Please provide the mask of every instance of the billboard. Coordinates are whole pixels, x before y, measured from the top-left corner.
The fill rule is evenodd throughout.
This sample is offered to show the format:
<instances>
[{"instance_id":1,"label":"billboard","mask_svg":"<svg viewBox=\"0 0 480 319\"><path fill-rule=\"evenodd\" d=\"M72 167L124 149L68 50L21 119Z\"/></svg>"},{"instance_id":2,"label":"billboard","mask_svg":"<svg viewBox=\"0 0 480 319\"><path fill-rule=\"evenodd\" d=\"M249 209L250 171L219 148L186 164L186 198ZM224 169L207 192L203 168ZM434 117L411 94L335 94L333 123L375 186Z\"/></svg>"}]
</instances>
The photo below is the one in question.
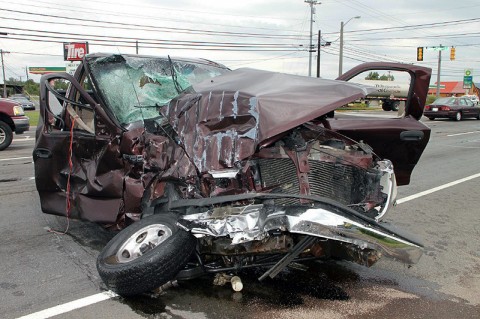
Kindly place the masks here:
<instances>
[{"instance_id":1,"label":"billboard","mask_svg":"<svg viewBox=\"0 0 480 319\"><path fill-rule=\"evenodd\" d=\"M29 67L28 69L30 74L44 74L61 72L65 72L67 68L63 67Z\"/></svg>"},{"instance_id":2,"label":"billboard","mask_svg":"<svg viewBox=\"0 0 480 319\"><path fill-rule=\"evenodd\" d=\"M88 54L88 42L71 42L69 43L63 43L64 49L64 60L67 61L81 61L86 54Z\"/></svg>"}]
</instances>

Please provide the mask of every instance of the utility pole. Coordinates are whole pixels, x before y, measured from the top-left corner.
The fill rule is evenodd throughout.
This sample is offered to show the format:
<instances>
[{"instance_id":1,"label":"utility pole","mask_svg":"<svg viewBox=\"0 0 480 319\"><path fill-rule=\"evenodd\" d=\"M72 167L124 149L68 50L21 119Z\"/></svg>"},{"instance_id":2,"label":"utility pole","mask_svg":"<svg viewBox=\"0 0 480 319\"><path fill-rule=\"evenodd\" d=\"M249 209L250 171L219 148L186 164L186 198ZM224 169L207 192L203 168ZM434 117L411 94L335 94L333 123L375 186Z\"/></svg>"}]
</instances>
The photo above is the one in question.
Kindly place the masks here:
<instances>
[{"instance_id":1,"label":"utility pole","mask_svg":"<svg viewBox=\"0 0 480 319\"><path fill-rule=\"evenodd\" d=\"M315 14L315 10L314 5L321 4L319 1L313 0L305 0L304 2L309 4L310 6L310 31L309 40L310 38L309 46L308 51L309 49L309 69L308 74L309 78L311 76L312 66L312 53L314 52L313 47L313 33L312 35L313 28L313 24L314 20L313 19L313 15Z\"/></svg>"},{"instance_id":2,"label":"utility pole","mask_svg":"<svg viewBox=\"0 0 480 319\"><path fill-rule=\"evenodd\" d=\"M0 50L1 62L2 66L3 78L3 97L7 97L6 81L5 74L4 62L3 55L5 53L10 53L5 51L4 52L1 48Z\"/></svg>"},{"instance_id":3,"label":"utility pole","mask_svg":"<svg viewBox=\"0 0 480 319\"><path fill-rule=\"evenodd\" d=\"M136 42L136 53L138 56L139 48L139 44L137 40Z\"/></svg>"},{"instance_id":4,"label":"utility pole","mask_svg":"<svg viewBox=\"0 0 480 319\"><path fill-rule=\"evenodd\" d=\"M321 47L324 46L330 46L331 44L331 42L329 41L325 41L325 42L322 46L321 41L321 30L319 30L318 33L317 54L317 78L321 77L320 76L320 61Z\"/></svg>"},{"instance_id":5,"label":"utility pole","mask_svg":"<svg viewBox=\"0 0 480 319\"><path fill-rule=\"evenodd\" d=\"M439 98L440 96L440 83L441 69L441 65L442 51L447 50L448 50L448 47L446 47L440 44L440 46L436 47L426 47L426 49L431 49L435 51L438 51L438 57L437 76L437 81L436 94L436 98Z\"/></svg>"},{"instance_id":6,"label":"utility pole","mask_svg":"<svg viewBox=\"0 0 480 319\"><path fill-rule=\"evenodd\" d=\"M29 80L28 69L27 65L25 68L25 69L27 81Z\"/></svg>"},{"instance_id":7,"label":"utility pole","mask_svg":"<svg viewBox=\"0 0 480 319\"><path fill-rule=\"evenodd\" d=\"M321 77L320 76L320 62L321 44L321 30L319 30L318 33L317 51L317 78Z\"/></svg>"},{"instance_id":8,"label":"utility pole","mask_svg":"<svg viewBox=\"0 0 480 319\"><path fill-rule=\"evenodd\" d=\"M343 21L341 22L340 33L340 39L339 58L339 71L338 76L341 76L343 72L343 41L344 43L343 39L344 27L345 26L353 19L359 19L362 17L358 16L356 16L351 18L344 23Z\"/></svg>"},{"instance_id":9,"label":"utility pole","mask_svg":"<svg viewBox=\"0 0 480 319\"><path fill-rule=\"evenodd\" d=\"M441 48L438 52L438 58L437 77L437 81L436 98L438 99L440 96L440 82L441 64L441 55L442 51ZM440 45L440 49L442 46L443 45Z\"/></svg>"}]
</instances>

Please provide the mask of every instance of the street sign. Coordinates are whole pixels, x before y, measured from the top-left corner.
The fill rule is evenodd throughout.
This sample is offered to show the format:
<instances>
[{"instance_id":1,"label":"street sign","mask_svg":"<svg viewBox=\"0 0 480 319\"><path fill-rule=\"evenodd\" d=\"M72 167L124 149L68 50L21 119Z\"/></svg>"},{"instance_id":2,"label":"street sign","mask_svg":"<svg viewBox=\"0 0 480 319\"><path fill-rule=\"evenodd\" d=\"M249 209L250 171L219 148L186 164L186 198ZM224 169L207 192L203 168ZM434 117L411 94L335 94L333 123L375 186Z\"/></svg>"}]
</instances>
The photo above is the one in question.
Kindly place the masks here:
<instances>
[{"instance_id":1,"label":"street sign","mask_svg":"<svg viewBox=\"0 0 480 319\"><path fill-rule=\"evenodd\" d=\"M429 50L440 51L444 51L449 49L449 47L443 46L439 45L441 46L427 47L425 48Z\"/></svg>"},{"instance_id":2,"label":"street sign","mask_svg":"<svg viewBox=\"0 0 480 319\"><path fill-rule=\"evenodd\" d=\"M73 76L77 68L80 63L78 62L72 62L74 61L66 63L66 72Z\"/></svg>"},{"instance_id":3,"label":"street sign","mask_svg":"<svg viewBox=\"0 0 480 319\"><path fill-rule=\"evenodd\" d=\"M468 89L472 88L473 78L473 76L464 76L463 83L463 87L464 89Z\"/></svg>"}]
</instances>

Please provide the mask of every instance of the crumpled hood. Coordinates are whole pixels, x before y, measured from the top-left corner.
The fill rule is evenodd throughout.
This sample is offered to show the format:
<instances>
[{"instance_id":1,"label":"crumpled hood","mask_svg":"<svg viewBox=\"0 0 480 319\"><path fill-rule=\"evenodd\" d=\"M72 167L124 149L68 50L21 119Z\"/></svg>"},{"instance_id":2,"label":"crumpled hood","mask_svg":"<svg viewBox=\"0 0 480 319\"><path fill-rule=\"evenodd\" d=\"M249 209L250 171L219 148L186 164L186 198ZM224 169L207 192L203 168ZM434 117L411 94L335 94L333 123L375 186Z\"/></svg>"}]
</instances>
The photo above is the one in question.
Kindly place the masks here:
<instances>
[{"instance_id":1,"label":"crumpled hood","mask_svg":"<svg viewBox=\"0 0 480 319\"><path fill-rule=\"evenodd\" d=\"M208 80L194 86L171 101L162 111L180 137L189 155L194 161L200 172L232 167L235 162L246 158L254 154L257 145L263 141L278 134L289 130L330 112L343 105L365 96L374 89L362 85L340 81L285 74L246 68L242 68Z\"/></svg>"}]
</instances>

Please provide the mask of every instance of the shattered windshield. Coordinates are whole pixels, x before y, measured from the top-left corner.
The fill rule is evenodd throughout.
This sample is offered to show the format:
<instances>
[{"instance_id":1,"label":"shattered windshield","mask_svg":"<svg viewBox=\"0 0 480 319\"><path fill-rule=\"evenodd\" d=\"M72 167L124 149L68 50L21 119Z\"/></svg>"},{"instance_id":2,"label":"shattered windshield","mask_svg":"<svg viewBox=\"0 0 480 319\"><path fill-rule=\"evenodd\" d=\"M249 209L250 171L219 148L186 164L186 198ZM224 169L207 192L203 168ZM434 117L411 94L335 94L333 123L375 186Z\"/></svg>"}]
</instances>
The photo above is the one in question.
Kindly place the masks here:
<instances>
[{"instance_id":1,"label":"shattered windshield","mask_svg":"<svg viewBox=\"0 0 480 319\"><path fill-rule=\"evenodd\" d=\"M114 55L106 57L88 57L89 68L96 83L97 89L102 95L107 105L122 125L160 116L158 107L166 104L181 92L189 87L206 79L220 75L228 71L228 69L206 63L169 59L168 58Z\"/></svg>"}]
</instances>

